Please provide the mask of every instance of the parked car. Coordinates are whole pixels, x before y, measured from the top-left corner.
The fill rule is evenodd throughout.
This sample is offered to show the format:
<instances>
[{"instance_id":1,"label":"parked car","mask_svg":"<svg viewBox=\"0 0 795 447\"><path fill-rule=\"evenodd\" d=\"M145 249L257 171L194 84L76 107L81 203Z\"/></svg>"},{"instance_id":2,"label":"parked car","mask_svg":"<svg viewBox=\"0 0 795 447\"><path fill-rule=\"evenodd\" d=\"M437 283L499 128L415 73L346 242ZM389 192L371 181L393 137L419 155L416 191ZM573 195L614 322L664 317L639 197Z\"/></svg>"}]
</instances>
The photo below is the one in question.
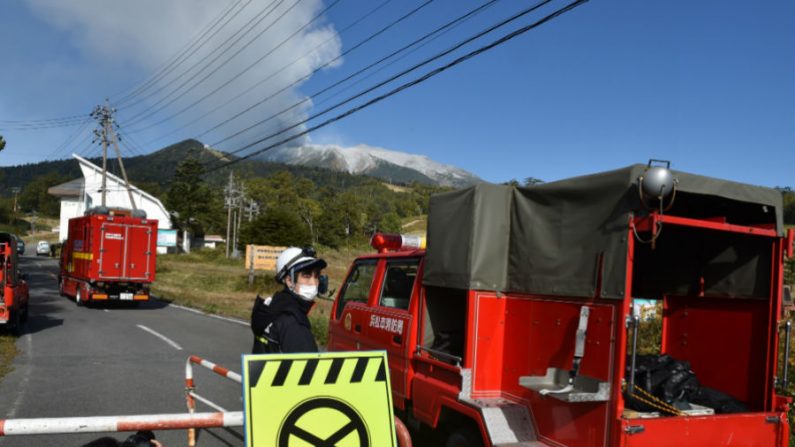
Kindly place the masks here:
<instances>
[{"instance_id":1,"label":"parked car","mask_svg":"<svg viewBox=\"0 0 795 447\"><path fill-rule=\"evenodd\" d=\"M43 255L44 256L49 256L50 254L50 245L48 241L39 241L37 244L36 251L36 255L39 256Z\"/></svg>"}]
</instances>

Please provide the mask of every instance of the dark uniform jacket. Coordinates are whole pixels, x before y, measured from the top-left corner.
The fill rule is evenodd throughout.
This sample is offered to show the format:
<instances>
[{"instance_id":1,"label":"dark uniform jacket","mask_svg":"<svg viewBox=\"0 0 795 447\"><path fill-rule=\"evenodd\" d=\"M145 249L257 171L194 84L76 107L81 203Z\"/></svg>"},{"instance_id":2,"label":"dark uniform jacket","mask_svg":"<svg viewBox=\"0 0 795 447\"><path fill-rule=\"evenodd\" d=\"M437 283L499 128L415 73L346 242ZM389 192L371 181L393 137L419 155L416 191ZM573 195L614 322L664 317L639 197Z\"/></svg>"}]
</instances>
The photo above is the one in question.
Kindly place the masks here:
<instances>
[{"instance_id":1,"label":"dark uniform jacket","mask_svg":"<svg viewBox=\"0 0 795 447\"><path fill-rule=\"evenodd\" d=\"M257 295L252 312L251 321L251 328L254 334L254 340L253 353L286 353L319 352L311 330L311 325L307 315L313 303L302 299L287 289L285 289L273 295L269 302Z\"/></svg>"}]
</instances>

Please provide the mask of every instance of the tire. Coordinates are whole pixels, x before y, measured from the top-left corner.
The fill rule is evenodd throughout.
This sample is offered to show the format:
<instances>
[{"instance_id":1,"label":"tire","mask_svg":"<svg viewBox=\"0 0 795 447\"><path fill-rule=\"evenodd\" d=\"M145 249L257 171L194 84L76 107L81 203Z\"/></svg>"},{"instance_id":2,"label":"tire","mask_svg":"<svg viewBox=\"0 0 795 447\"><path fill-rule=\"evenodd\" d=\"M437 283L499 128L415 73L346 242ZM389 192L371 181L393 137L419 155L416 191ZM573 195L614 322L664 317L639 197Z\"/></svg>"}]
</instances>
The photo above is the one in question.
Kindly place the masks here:
<instances>
[{"instance_id":1,"label":"tire","mask_svg":"<svg viewBox=\"0 0 795 447\"><path fill-rule=\"evenodd\" d=\"M471 426L463 426L451 432L445 444L445 447L483 447L483 443L481 438L481 434Z\"/></svg>"},{"instance_id":2,"label":"tire","mask_svg":"<svg viewBox=\"0 0 795 447\"><path fill-rule=\"evenodd\" d=\"M76 292L75 298L75 302L77 306L82 306L83 304L81 288L78 285Z\"/></svg>"}]
</instances>

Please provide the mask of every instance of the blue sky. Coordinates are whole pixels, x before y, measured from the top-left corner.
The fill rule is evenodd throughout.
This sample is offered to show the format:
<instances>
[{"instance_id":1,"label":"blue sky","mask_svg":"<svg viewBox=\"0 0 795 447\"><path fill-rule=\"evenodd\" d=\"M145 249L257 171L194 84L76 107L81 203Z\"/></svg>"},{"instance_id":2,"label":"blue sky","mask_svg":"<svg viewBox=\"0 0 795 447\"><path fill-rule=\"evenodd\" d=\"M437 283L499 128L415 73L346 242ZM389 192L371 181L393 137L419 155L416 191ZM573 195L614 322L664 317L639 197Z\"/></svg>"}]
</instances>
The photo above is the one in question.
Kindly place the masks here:
<instances>
[{"instance_id":1,"label":"blue sky","mask_svg":"<svg viewBox=\"0 0 795 447\"><path fill-rule=\"evenodd\" d=\"M784 0L758 2L593 0L507 43L352 116L310 134L308 142L348 146L364 144L417 154L466 169L492 183L533 176L548 181L645 162L650 158L670 160L675 169L766 186L795 186L795 2ZM189 0L124 2L95 0L20 0L0 3L0 49L3 61L0 73L0 132L9 143L0 156L0 166L34 162L75 152L91 155L97 150L88 148L88 125L67 146L61 145L81 127L21 131L9 127L8 121L29 121L87 113L107 96L113 103L149 77L233 1ZM231 78L332 2L328 0L303 0L274 28L172 106L137 124L135 116L169 92L168 87L132 106L119 105L119 123L129 136L123 150L148 153L168 144L197 135L311 71L422 2L418 0L392 0L350 30L341 31L382 1L341 0L295 39L214 96L177 116L169 117ZM201 137L202 141L230 151L304 118L533 4L525 1L499 1L469 21L334 97L323 96L238 137L224 141L227 136L321 89L484 2L435 0L400 24L261 107ZM567 4L554 1L543 9L407 77L406 81ZM311 60L301 61L262 86L223 107L219 106L322 42L329 42ZM253 0L212 43L218 44L270 2Z\"/></svg>"}]
</instances>

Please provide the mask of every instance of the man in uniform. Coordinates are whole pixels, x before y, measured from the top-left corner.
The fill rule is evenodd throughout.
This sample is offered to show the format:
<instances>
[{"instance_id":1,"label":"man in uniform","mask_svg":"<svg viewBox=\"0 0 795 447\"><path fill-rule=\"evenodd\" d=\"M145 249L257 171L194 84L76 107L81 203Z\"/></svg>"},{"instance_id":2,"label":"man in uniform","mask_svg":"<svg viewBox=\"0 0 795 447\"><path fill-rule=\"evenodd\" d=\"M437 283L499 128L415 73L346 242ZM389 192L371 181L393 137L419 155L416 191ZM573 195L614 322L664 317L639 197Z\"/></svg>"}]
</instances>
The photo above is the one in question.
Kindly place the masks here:
<instances>
[{"instance_id":1,"label":"man in uniform","mask_svg":"<svg viewBox=\"0 0 795 447\"><path fill-rule=\"evenodd\" d=\"M325 261L316 257L314 249L291 247L283 251L276 260L276 280L285 287L271 297L263 298L258 295L252 311L251 326L254 336L253 353L284 353L317 352L318 348L311 330L311 325L307 315L317 297L321 270L328 266Z\"/></svg>"}]
</instances>

